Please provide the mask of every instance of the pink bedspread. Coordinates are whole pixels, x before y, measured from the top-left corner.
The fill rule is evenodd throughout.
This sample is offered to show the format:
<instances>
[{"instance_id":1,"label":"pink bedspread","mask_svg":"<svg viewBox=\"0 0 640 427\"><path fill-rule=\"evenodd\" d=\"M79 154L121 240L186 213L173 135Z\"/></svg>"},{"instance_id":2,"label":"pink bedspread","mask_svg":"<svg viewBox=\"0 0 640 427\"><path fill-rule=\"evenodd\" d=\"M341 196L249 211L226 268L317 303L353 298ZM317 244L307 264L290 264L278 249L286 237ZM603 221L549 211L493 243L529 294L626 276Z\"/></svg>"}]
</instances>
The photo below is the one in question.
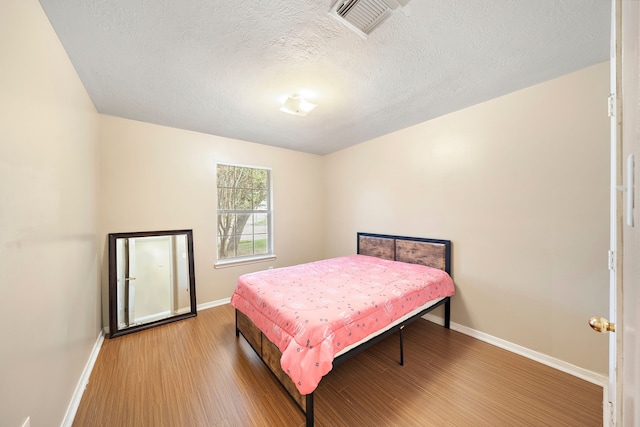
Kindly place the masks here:
<instances>
[{"instance_id":1,"label":"pink bedspread","mask_svg":"<svg viewBox=\"0 0 640 427\"><path fill-rule=\"evenodd\" d=\"M360 340L431 300L454 294L453 281L445 271L419 265L390 261L362 255L352 255L289 267L263 271L241 276L231 300L231 304L249 317L282 352L281 367L293 380L301 394L308 394L314 391L322 377L331 370L334 356L345 347Z\"/></svg>"}]
</instances>

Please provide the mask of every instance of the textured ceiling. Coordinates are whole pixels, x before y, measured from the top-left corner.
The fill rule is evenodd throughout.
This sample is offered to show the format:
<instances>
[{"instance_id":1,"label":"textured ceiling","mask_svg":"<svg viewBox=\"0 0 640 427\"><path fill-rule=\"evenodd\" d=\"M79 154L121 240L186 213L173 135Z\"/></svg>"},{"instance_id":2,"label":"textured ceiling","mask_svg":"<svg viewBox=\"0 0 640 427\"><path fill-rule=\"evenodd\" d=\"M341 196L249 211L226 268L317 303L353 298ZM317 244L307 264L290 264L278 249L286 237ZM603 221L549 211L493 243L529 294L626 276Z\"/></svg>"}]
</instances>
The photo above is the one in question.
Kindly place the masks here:
<instances>
[{"instance_id":1,"label":"textured ceiling","mask_svg":"<svg viewBox=\"0 0 640 427\"><path fill-rule=\"evenodd\" d=\"M610 2L601 0L412 0L403 11L396 12L365 40L327 14L333 0L39 0L42 5L94 103L100 113L317 154L329 153L606 60L609 56ZM281 97L299 91L319 106L306 118L279 112Z\"/></svg>"}]
</instances>

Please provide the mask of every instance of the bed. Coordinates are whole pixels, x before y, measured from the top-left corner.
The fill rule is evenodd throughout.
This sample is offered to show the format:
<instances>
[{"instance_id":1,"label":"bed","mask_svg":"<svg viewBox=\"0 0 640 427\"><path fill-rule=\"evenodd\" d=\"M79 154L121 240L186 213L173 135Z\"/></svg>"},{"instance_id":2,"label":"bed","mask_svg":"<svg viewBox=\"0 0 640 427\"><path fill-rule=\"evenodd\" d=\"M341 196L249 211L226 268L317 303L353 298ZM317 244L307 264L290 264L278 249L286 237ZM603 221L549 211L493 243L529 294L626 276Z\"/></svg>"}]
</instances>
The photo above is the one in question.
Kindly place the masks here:
<instances>
[{"instance_id":1,"label":"bed","mask_svg":"<svg viewBox=\"0 0 640 427\"><path fill-rule=\"evenodd\" d=\"M305 414L307 427L314 426L314 391L320 381L331 369L390 335L399 332L400 364L404 364L402 328L437 307L444 305L444 326L449 329L450 317L450 298L455 293L451 276L451 241L367 233L357 233L357 253L353 255L243 275L239 279L231 300L236 312L236 336L242 335L278 379Z\"/></svg>"}]
</instances>

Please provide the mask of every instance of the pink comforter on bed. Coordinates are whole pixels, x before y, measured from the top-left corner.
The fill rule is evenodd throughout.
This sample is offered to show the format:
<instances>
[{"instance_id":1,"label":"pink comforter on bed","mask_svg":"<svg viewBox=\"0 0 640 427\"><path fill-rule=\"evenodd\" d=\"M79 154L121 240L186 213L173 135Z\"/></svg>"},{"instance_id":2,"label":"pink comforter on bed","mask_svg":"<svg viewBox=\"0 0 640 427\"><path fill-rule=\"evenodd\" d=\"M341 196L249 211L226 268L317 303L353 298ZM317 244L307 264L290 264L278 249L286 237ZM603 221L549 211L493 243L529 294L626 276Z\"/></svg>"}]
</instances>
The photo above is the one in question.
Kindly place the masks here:
<instances>
[{"instance_id":1,"label":"pink comforter on bed","mask_svg":"<svg viewBox=\"0 0 640 427\"><path fill-rule=\"evenodd\" d=\"M249 317L282 352L281 367L292 379L301 394L308 394L314 391L322 377L331 370L334 356L345 347L360 340L431 300L454 294L453 281L445 271L419 265L390 261L362 255L353 255L289 267L262 271L240 276L230 303Z\"/></svg>"}]
</instances>

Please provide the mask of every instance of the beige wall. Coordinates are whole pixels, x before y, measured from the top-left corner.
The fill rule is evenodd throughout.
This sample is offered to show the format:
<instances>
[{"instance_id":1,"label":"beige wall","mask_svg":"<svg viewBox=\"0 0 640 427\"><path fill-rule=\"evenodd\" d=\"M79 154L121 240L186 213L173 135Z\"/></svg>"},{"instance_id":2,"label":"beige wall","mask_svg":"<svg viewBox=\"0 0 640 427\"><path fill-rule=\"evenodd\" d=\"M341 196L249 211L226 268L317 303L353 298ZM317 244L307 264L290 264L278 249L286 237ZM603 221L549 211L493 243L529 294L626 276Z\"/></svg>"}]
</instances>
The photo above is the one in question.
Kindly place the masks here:
<instances>
[{"instance_id":1,"label":"beige wall","mask_svg":"<svg viewBox=\"0 0 640 427\"><path fill-rule=\"evenodd\" d=\"M101 161L101 191L100 218L103 279L104 322L107 326L107 278L106 239L108 233L173 229L193 229L197 303L201 304L230 297L239 275L273 266L278 267L320 259L323 252L323 157L251 143L101 115L100 157ZM213 268L216 257L216 207L215 162L233 163L272 168L275 245L276 260L217 269Z\"/></svg>"},{"instance_id":2,"label":"beige wall","mask_svg":"<svg viewBox=\"0 0 640 427\"><path fill-rule=\"evenodd\" d=\"M33 425L59 425L106 316L106 234L110 232L180 228L194 229L197 297L199 304L229 297L238 275L270 266L282 266L354 252L357 230L453 239L454 247L453 275L459 289L453 304L453 321L594 371L605 372L607 338L587 330L586 318L607 311L608 170L607 65L603 64L323 157L105 116L98 116L38 2L34 0L6 0L0 3L0 278L2 345L0 349L0 424L17 427L29 415ZM276 260L215 270L215 212L214 165L216 161L273 168ZM105 309L100 319L101 291Z\"/></svg>"},{"instance_id":3,"label":"beige wall","mask_svg":"<svg viewBox=\"0 0 640 427\"><path fill-rule=\"evenodd\" d=\"M20 426L29 415L33 426L59 426L100 331L100 303L97 246L97 169L98 115L37 0L3 0L0 5L0 287L2 343L0 347L0 425L5 426Z\"/></svg>"},{"instance_id":4,"label":"beige wall","mask_svg":"<svg viewBox=\"0 0 640 427\"><path fill-rule=\"evenodd\" d=\"M599 373L607 372L607 337L592 332L586 324L590 316L608 312L608 168L609 150L606 102L608 91L608 64L604 63L326 156L326 207L325 227L333 236L326 240L328 257L355 252L355 232L362 231L449 239L453 240L453 276L458 288L452 304L452 321Z\"/></svg>"}]
</instances>

